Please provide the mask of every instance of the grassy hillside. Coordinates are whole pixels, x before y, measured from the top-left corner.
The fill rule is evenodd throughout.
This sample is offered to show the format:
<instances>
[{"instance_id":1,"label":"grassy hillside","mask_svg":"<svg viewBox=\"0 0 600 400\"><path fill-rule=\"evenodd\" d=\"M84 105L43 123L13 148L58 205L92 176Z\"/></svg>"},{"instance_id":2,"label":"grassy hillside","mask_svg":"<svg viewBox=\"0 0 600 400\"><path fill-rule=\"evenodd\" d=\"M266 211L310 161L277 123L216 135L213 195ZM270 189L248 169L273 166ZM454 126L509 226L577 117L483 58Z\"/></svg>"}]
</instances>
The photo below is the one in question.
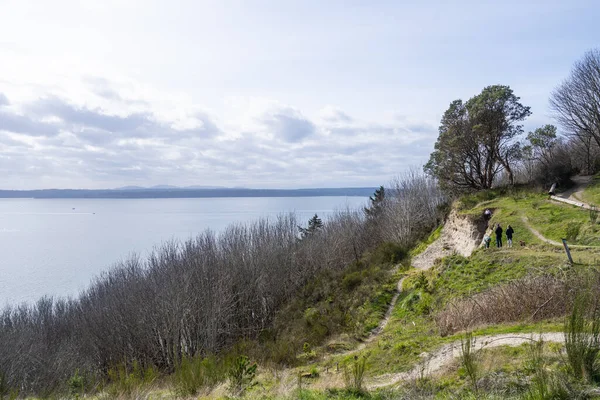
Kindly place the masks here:
<instances>
[{"instance_id":1,"label":"grassy hillside","mask_svg":"<svg viewBox=\"0 0 600 400\"><path fill-rule=\"evenodd\" d=\"M596 175L593 179L591 184L584 190L581 196L581 200L589 204L596 205L600 205L600 175Z\"/></svg>"},{"instance_id":2,"label":"grassy hillside","mask_svg":"<svg viewBox=\"0 0 600 400\"><path fill-rule=\"evenodd\" d=\"M586 274L600 266L600 241L598 237L598 221L592 221L587 211L549 201L545 196L524 189L510 192L491 191L465 197L456 205L462 215L479 217L487 207L494 211L491 223L511 224L515 230L515 247L477 249L469 258L453 255L438 260L431 269L424 271L410 268L410 260L442 235L440 227L410 251L390 242L362 255L349 269L317 273L277 314L272 328L263 331L258 340L243 341L226 355L206 356L190 360L171 375L155 376L146 371L118 371L109 386L99 389L97 398L172 398L225 397L311 399L472 398L570 398L585 392L584 398L593 398L593 381L573 379L569 372L569 363L562 343L523 344L517 347L495 347L474 352L468 361L464 349L434 372L427 373L427 361L444 345L466 343L467 335L478 337L502 334L530 334L533 340L539 333L561 331L572 304L570 293L582 282L593 281ZM599 247L572 248L575 265L568 264L563 248L540 241L524 224L522 216L543 236L557 241L570 234L569 243ZM374 336L370 334L382 319L395 292L395 284L404 277L401 293L382 332ZM78 380L71 378L69 385L77 394ZM537 392L545 390L556 397L545 397Z\"/></svg>"},{"instance_id":3,"label":"grassy hillside","mask_svg":"<svg viewBox=\"0 0 600 400\"><path fill-rule=\"evenodd\" d=\"M521 217L526 216L534 228L550 239L560 240L571 223L581 224L580 233L569 243L594 245L596 225L591 223L587 211L549 202L545 196L524 190L512 194L492 192L478 195L484 198L464 198L459 206L465 215L480 215L486 207L493 209L494 213L491 223L511 224L516 230L514 248L490 249L479 249L469 258L454 255L441 260L433 269L426 271L408 270L405 275L402 294L393 311L390 322L378 338L353 352L329 356L300 366L294 371L300 374L313 372L313 376L296 385L303 388L299 398L354 398L351 391L341 392L337 389L347 387L341 376L344 364L350 368L359 360L365 359L365 382L380 382L395 374L410 371L440 346L463 339L465 330L446 331L437 320L442 312L462 300L484 295L489 292L537 277L548 279L596 267L600 254L600 248L573 249L572 253L577 265L569 266L563 248L547 244L538 239L524 226ZM484 379L487 393L474 394L466 373L457 359L438 375L393 385L386 389L372 390L363 396L374 398L419 398L443 397L458 392L476 399L487 396L522 398L527 395L533 372L529 358L532 350L526 345L516 348L500 348L480 352L480 379ZM549 332L562 330L564 318L558 309L558 314L548 318L534 311L511 320L505 316L499 316L500 323L476 324L467 328L475 336L505 333ZM563 348L561 343L543 344L543 361L557 370L566 368L566 361L556 352ZM425 242L430 243L440 235L438 230ZM426 246L420 245L410 254L418 254ZM520 239L526 243L525 248L518 245ZM530 297L543 296L532 292ZM261 396L268 396L268 392L261 392Z\"/></svg>"}]
</instances>

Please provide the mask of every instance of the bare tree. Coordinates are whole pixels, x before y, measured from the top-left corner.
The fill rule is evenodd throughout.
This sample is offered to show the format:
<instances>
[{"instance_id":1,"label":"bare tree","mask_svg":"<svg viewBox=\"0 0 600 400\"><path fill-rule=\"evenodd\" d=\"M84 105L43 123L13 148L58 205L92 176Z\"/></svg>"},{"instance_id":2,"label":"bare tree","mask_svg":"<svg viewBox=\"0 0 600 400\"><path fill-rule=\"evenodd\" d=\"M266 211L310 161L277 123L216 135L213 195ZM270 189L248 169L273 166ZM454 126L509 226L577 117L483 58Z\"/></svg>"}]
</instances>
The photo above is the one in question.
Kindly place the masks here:
<instances>
[{"instance_id":1,"label":"bare tree","mask_svg":"<svg viewBox=\"0 0 600 400\"><path fill-rule=\"evenodd\" d=\"M550 105L559 124L570 134L580 138L584 141L591 138L600 146L600 50L595 49L587 52L582 59L575 63L569 77L558 87L553 92L550 99Z\"/></svg>"}]
</instances>

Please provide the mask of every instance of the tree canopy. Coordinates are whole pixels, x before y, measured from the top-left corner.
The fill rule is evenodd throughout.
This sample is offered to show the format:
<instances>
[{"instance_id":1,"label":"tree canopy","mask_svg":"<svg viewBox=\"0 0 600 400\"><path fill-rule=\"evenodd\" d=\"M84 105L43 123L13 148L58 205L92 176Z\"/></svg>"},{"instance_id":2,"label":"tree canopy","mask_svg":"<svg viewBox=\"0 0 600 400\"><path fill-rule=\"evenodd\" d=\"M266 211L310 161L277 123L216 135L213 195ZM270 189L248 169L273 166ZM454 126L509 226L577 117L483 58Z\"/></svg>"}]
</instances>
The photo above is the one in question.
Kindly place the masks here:
<instances>
[{"instance_id":1,"label":"tree canopy","mask_svg":"<svg viewBox=\"0 0 600 400\"><path fill-rule=\"evenodd\" d=\"M369 197L370 204L369 207L364 207L364 212L368 218L377 218L382 214L384 210L385 194L385 190L383 186L379 186L381 187L375 191L373 195Z\"/></svg>"},{"instance_id":2,"label":"tree canopy","mask_svg":"<svg viewBox=\"0 0 600 400\"><path fill-rule=\"evenodd\" d=\"M316 214L308 221L308 225L307 228L304 228L299 226L298 228L300 232L302 238L304 238L308 237L312 235L322 228L323 226L322 220L319 218L317 214Z\"/></svg>"},{"instance_id":3,"label":"tree canopy","mask_svg":"<svg viewBox=\"0 0 600 400\"><path fill-rule=\"evenodd\" d=\"M481 93L471 98L465 104L461 99L453 101L442 117L439 129L439 136L429 160L424 168L426 172L438 179L443 187L454 191L477 190L490 188L499 172L504 170L507 174L510 183L514 184L513 165L520 153L520 145L514 138L524 131L519 123L531 114L530 108L521 104L509 86L495 85L484 88Z\"/></svg>"}]
</instances>

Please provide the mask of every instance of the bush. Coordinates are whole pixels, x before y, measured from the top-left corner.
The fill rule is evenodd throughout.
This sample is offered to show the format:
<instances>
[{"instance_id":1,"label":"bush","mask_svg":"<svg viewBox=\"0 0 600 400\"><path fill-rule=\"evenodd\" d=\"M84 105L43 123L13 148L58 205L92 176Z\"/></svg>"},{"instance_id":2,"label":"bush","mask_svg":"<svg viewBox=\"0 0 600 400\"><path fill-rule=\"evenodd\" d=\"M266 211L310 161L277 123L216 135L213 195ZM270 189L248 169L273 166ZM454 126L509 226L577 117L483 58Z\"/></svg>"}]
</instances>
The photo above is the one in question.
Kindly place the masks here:
<instances>
[{"instance_id":1,"label":"bush","mask_svg":"<svg viewBox=\"0 0 600 400\"><path fill-rule=\"evenodd\" d=\"M590 223L593 225L597 223L598 217L599 212L597 207L595 205L591 205L591 210L590 208L589 213Z\"/></svg>"},{"instance_id":2,"label":"bush","mask_svg":"<svg viewBox=\"0 0 600 400\"><path fill-rule=\"evenodd\" d=\"M461 352L460 356L461 364L466 374L467 375L474 390L477 391L477 383L479 371L479 367L477 361L475 353L473 351L473 340L471 332L467 332L461 340Z\"/></svg>"},{"instance_id":3,"label":"bush","mask_svg":"<svg viewBox=\"0 0 600 400\"><path fill-rule=\"evenodd\" d=\"M568 240L572 240L572 241L576 240L579 235L581 228L581 223L575 222L568 222L565 231L565 238Z\"/></svg>"},{"instance_id":4,"label":"bush","mask_svg":"<svg viewBox=\"0 0 600 400\"><path fill-rule=\"evenodd\" d=\"M571 314L566 319L564 328L565 336L565 347L571 372L576 379L594 383L600 382L600 363L598 358L600 354L600 311L589 290L580 293L575 297Z\"/></svg>"},{"instance_id":5,"label":"bush","mask_svg":"<svg viewBox=\"0 0 600 400\"><path fill-rule=\"evenodd\" d=\"M256 381L255 381L257 369L257 364L249 361L248 357L244 356L239 356L232 361L227 373L230 383L230 392L234 395L241 395L248 389L256 385Z\"/></svg>"},{"instance_id":6,"label":"bush","mask_svg":"<svg viewBox=\"0 0 600 400\"><path fill-rule=\"evenodd\" d=\"M183 357L173 376L175 382L176 393L183 396L194 396L202 389L209 389L221 382L225 380L225 374L222 363L219 363L213 356L204 358L198 356L194 357Z\"/></svg>"},{"instance_id":7,"label":"bush","mask_svg":"<svg viewBox=\"0 0 600 400\"><path fill-rule=\"evenodd\" d=\"M567 400L573 398L559 377L549 372L547 363L544 357L543 351L544 341L538 340L529 345L529 358L528 363L533 373L531 381L531 385L523 397L524 400Z\"/></svg>"},{"instance_id":8,"label":"bush","mask_svg":"<svg viewBox=\"0 0 600 400\"><path fill-rule=\"evenodd\" d=\"M84 377L79 374L79 370L76 370L75 374L70 378L68 382L69 394L74 397L77 398L83 394L85 389L85 384Z\"/></svg>"},{"instance_id":9,"label":"bush","mask_svg":"<svg viewBox=\"0 0 600 400\"><path fill-rule=\"evenodd\" d=\"M355 356L349 366L347 364L344 369L344 378L346 389L360 392L364 389L362 388L366 367L366 357Z\"/></svg>"},{"instance_id":10,"label":"bush","mask_svg":"<svg viewBox=\"0 0 600 400\"><path fill-rule=\"evenodd\" d=\"M400 245L396 243L387 242L378 246L373 253L370 260L372 264L378 265L389 264L395 264L400 262L408 256L408 252L405 247Z\"/></svg>"},{"instance_id":11,"label":"bush","mask_svg":"<svg viewBox=\"0 0 600 400\"><path fill-rule=\"evenodd\" d=\"M353 289L361 284L363 278L361 272L358 271L347 274L342 281L342 285L345 289L349 291Z\"/></svg>"},{"instance_id":12,"label":"bush","mask_svg":"<svg viewBox=\"0 0 600 400\"><path fill-rule=\"evenodd\" d=\"M153 383L158 376L157 370L152 366L145 369L142 369L137 361L134 362L131 368L123 363L108 370L108 376L111 383L108 390L109 394L115 396L126 395L126 396L130 395L142 387Z\"/></svg>"}]
</instances>

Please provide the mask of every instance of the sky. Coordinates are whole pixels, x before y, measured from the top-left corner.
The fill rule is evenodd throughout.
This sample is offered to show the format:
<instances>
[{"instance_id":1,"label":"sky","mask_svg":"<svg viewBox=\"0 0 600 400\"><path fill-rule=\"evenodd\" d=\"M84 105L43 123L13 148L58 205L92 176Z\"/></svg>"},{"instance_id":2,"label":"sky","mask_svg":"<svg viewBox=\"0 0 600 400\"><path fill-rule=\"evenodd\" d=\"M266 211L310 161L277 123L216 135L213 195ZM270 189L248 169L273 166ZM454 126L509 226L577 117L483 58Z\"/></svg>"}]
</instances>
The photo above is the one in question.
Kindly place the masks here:
<instances>
[{"instance_id":1,"label":"sky","mask_svg":"<svg viewBox=\"0 0 600 400\"><path fill-rule=\"evenodd\" d=\"M549 95L568 75L573 64L589 49L600 46L600 7L595 0L494 1L262 0L97 0L0 0L0 189L79 188L111 188L132 185L195 185L263 188L350 187L383 185L408 169L421 168L433 150L440 118L452 100L470 98L490 84L509 85L534 114L524 123L525 132L553 121L548 104Z\"/></svg>"}]
</instances>

